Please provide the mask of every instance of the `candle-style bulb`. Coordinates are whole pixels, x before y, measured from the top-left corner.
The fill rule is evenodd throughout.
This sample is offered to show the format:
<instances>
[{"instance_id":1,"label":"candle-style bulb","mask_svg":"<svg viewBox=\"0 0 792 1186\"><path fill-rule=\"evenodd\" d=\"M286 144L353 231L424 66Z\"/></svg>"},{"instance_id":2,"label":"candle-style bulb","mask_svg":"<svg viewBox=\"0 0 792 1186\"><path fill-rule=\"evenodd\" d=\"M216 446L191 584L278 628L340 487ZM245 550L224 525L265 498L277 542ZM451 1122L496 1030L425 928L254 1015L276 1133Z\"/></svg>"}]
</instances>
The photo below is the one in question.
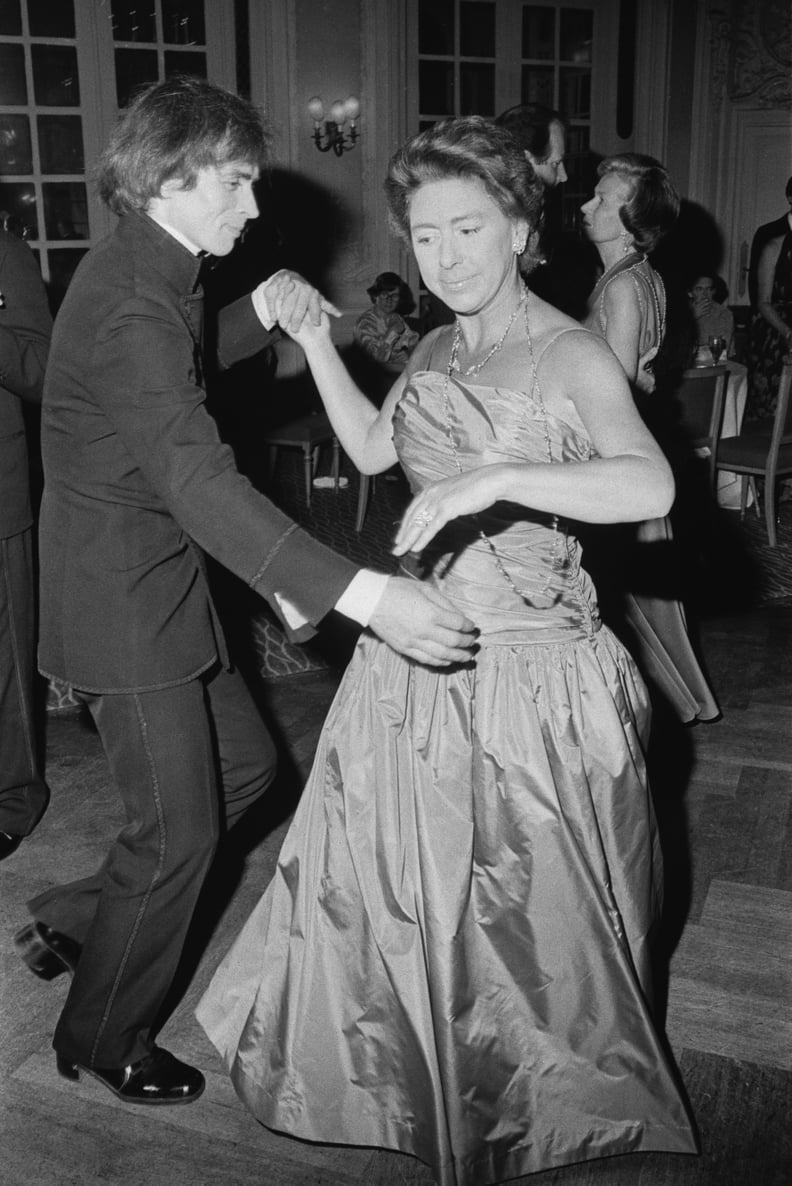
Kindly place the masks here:
<instances>
[{"instance_id":1,"label":"candle-style bulb","mask_svg":"<svg viewBox=\"0 0 792 1186\"><path fill-rule=\"evenodd\" d=\"M309 101L307 105L308 111L315 123L321 123L324 118L324 107L320 96L314 96Z\"/></svg>"},{"instance_id":2,"label":"candle-style bulb","mask_svg":"<svg viewBox=\"0 0 792 1186\"><path fill-rule=\"evenodd\" d=\"M344 104L345 116L351 121L355 121L358 117L360 113L360 102L356 96L351 95L346 100Z\"/></svg>"},{"instance_id":3,"label":"candle-style bulb","mask_svg":"<svg viewBox=\"0 0 792 1186\"><path fill-rule=\"evenodd\" d=\"M344 123L346 118L345 105L340 100L336 100L332 105L330 111L330 117L333 122L339 125Z\"/></svg>"}]
</instances>

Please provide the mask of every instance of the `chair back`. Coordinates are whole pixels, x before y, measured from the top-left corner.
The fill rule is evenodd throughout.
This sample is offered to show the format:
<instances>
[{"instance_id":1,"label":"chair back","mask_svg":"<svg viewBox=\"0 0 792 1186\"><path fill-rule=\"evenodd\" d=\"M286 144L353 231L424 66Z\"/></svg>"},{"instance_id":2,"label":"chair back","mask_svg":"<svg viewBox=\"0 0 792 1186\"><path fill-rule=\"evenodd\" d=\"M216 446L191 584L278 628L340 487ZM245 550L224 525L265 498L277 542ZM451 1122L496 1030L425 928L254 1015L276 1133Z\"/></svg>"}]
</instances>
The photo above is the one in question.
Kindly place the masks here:
<instances>
[{"instance_id":1,"label":"chair back","mask_svg":"<svg viewBox=\"0 0 792 1186\"><path fill-rule=\"evenodd\" d=\"M676 427L692 448L707 446L714 455L716 443L720 434L723 416L726 385L729 373L727 366L722 365L690 368L684 371L673 395L676 413Z\"/></svg>"},{"instance_id":2,"label":"chair back","mask_svg":"<svg viewBox=\"0 0 792 1186\"><path fill-rule=\"evenodd\" d=\"M721 440L716 461L716 467L743 474L741 510L744 515L749 482L757 503L756 477L764 479L765 515L769 545L775 547L777 539L775 490L777 479L792 473L792 354L784 358L780 377L776 408L772 418L751 422L743 428L738 436Z\"/></svg>"},{"instance_id":3,"label":"chair back","mask_svg":"<svg viewBox=\"0 0 792 1186\"><path fill-rule=\"evenodd\" d=\"M777 403L773 420L773 426L768 459L768 477L774 474L778 466L779 455L782 447L792 445L792 354L784 357L779 383Z\"/></svg>"}]
</instances>

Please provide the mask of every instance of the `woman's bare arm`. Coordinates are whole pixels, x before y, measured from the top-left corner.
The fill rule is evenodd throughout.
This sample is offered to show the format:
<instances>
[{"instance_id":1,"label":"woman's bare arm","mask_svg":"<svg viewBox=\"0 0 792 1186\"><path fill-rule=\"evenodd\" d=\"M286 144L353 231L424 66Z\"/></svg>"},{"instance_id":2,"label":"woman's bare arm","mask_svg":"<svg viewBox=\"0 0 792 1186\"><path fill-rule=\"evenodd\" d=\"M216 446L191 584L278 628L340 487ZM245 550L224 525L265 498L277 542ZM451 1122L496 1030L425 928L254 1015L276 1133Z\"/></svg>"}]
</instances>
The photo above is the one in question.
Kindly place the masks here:
<instances>
[{"instance_id":1,"label":"woman's bare arm","mask_svg":"<svg viewBox=\"0 0 792 1186\"><path fill-rule=\"evenodd\" d=\"M641 322L641 312L635 287L630 277L624 274L614 278L606 287L603 297L606 324L605 339L621 364L629 382L635 382L639 367L639 346Z\"/></svg>"}]
</instances>

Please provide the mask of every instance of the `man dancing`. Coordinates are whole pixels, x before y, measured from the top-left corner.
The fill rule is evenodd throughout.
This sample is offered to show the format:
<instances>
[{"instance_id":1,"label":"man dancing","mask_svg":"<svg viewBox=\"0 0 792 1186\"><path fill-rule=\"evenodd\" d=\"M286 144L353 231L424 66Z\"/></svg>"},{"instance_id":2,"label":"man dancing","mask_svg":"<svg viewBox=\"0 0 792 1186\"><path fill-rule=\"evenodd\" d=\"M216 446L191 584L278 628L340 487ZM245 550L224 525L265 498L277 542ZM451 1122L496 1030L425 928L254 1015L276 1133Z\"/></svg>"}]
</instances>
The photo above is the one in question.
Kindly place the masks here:
<instances>
[{"instance_id":1,"label":"man dancing","mask_svg":"<svg viewBox=\"0 0 792 1186\"><path fill-rule=\"evenodd\" d=\"M98 874L46 891L29 904L34 921L17 934L17 948L32 970L47 978L69 969L75 976L53 1038L60 1072L71 1079L87 1070L127 1102L169 1104L193 1101L205 1087L202 1074L154 1044L197 898L224 825L217 787L224 791L226 824L231 825L271 785L276 763L274 746L239 672L230 667L205 572L206 551L268 599L296 639L306 638L332 607L351 616L418 661L443 665L468 658L473 625L441 598L432 601L411 582L361 571L302 532L239 473L204 404L200 254L227 255L257 208L253 188L265 159L266 135L257 111L246 102L199 79L177 79L148 87L123 114L99 166L99 194L119 219L116 229L81 262L56 320L45 392L42 429L45 488L41 519L42 608L39 665L44 673L70 682L93 715L127 819ZM334 310L300 277L282 271L221 313L217 353L226 365L267 346L276 318L285 329Z\"/></svg>"}]
</instances>

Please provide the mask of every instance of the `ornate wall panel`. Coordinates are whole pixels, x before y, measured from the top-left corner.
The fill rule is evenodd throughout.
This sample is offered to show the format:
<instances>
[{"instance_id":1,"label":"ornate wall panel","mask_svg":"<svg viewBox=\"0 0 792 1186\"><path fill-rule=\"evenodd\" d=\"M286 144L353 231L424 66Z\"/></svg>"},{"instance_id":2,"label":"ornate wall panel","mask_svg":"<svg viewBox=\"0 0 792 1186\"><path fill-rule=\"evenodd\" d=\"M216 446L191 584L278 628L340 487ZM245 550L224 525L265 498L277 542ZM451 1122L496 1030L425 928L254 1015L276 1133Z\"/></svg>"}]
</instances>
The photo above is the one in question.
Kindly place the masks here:
<instances>
[{"instance_id":1,"label":"ornate wall panel","mask_svg":"<svg viewBox=\"0 0 792 1186\"><path fill-rule=\"evenodd\" d=\"M792 7L787 0L734 0L732 8L732 30L728 82L728 95L733 102L751 101L752 105L771 108L792 107Z\"/></svg>"}]
</instances>

